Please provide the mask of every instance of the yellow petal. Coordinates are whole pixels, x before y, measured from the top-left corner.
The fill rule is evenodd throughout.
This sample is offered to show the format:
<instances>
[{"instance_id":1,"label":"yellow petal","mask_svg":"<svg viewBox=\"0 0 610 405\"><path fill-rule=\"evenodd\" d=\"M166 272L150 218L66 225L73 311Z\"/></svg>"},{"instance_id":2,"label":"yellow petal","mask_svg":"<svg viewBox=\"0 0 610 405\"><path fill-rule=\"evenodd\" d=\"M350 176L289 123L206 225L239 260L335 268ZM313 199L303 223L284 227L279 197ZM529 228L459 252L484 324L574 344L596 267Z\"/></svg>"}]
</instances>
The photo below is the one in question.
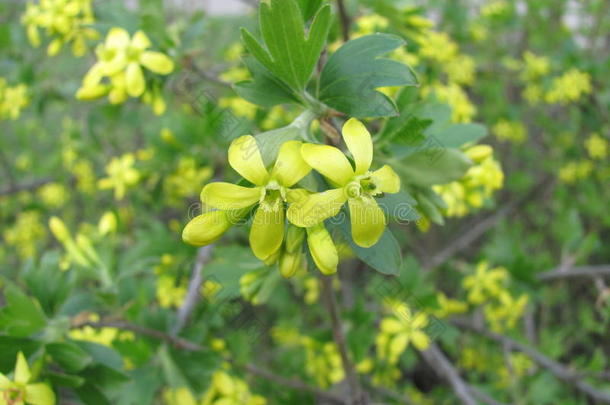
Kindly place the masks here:
<instances>
[{"instance_id":1,"label":"yellow petal","mask_svg":"<svg viewBox=\"0 0 610 405\"><path fill-rule=\"evenodd\" d=\"M78 100L82 100L87 101L96 99L105 96L109 91L109 86L100 84L85 86L79 88L75 96Z\"/></svg>"},{"instance_id":2,"label":"yellow petal","mask_svg":"<svg viewBox=\"0 0 610 405\"><path fill-rule=\"evenodd\" d=\"M412 337L413 345L419 350L424 350L428 348L430 342L428 336L424 333L420 331L414 331Z\"/></svg>"},{"instance_id":3,"label":"yellow petal","mask_svg":"<svg viewBox=\"0 0 610 405\"><path fill-rule=\"evenodd\" d=\"M232 226L232 223L227 216L226 211L211 211L193 218L185 227L182 233L182 239L187 243L197 246L204 246L214 242Z\"/></svg>"},{"instance_id":4,"label":"yellow petal","mask_svg":"<svg viewBox=\"0 0 610 405\"><path fill-rule=\"evenodd\" d=\"M35 384L30 384L26 385L25 390L25 398L27 403L33 405L55 405L55 395L53 391L48 384L41 383L37 383Z\"/></svg>"},{"instance_id":5,"label":"yellow petal","mask_svg":"<svg viewBox=\"0 0 610 405\"><path fill-rule=\"evenodd\" d=\"M384 232L386 225L386 219L384 213L379 207L377 203L372 197L362 196L363 197L351 198L348 201L350 214L352 237L355 243L362 247L371 247L377 242Z\"/></svg>"},{"instance_id":6,"label":"yellow petal","mask_svg":"<svg viewBox=\"0 0 610 405\"><path fill-rule=\"evenodd\" d=\"M404 327L397 319L391 318L385 318L381 321L380 326L380 330L388 334L396 334L400 332Z\"/></svg>"},{"instance_id":7,"label":"yellow petal","mask_svg":"<svg viewBox=\"0 0 610 405\"><path fill-rule=\"evenodd\" d=\"M279 267L281 275L286 278L289 278L295 275L303 263L303 255L300 251L296 253L283 252L280 258L279 263Z\"/></svg>"},{"instance_id":8,"label":"yellow petal","mask_svg":"<svg viewBox=\"0 0 610 405\"><path fill-rule=\"evenodd\" d=\"M129 96L134 97L138 97L144 93L145 89L145 81L143 73L141 67L136 63L131 63L127 66L126 77L126 89Z\"/></svg>"},{"instance_id":9,"label":"yellow petal","mask_svg":"<svg viewBox=\"0 0 610 405\"><path fill-rule=\"evenodd\" d=\"M41 42L40 37L40 35L38 29L35 25L28 25L27 28L27 35L30 42L33 47L35 48L39 47Z\"/></svg>"},{"instance_id":10,"label":"yellow petal","mask_svg":"<svg viewBox=\"0 0 610 405\"><path fill-rule=\"evenodd\" d=\"M140 62L143 66L152 71L156 73L165 75L171 73L174 68L174 62L169 57L162 53L158 52L147 51L142 53L140 57Z\"/></svg>"},{"instance_id":11,"label":"yellow petal","mask_svg":"<svg viewBox=\"0 0 610 405\"><path fill-rule=\"evenodd\" d=\"M137 49L142 50L149 48L151 46L151 42L147 36L143 31L139 30L134 35L131 41L131 45L132 47Z\"/></svg>"},{"instance_id":12,"label":"yellow petal","mask_svg":"<svg viewBox=\"0 0 610 405\"><path fill-rule=\"evenodd\" d=\"M396 193L400 191L400 178L392 168L388 165L384 165L384 166L377 170L372 173L372 175L380 191L387 193Z\"/></svg>"},{"instance_id":13,"label":"yellow petal","mask_svg":"<svg viewBox=\"0 0 610 405\"><path fill-rule=\"evenodd\" d=\"M273 168L271 176L275 179L282 185L286 187L290 187L299 181L309 173L311 168L301 156L301 151L302 141L286 141L280 148L277 159Z\"/></svg>"},{"instance_id":14,"label":"yellow petal","mask_svg":"<svg viewBox=\"0 0 610 405\"><path fill-rule=\"evenodd\" d=\"M307 228L307 240L310 252L315 264L323 274L328 275L335 273L337 271L337 267L339 260L338 254L335 246L329 233L322 223L315 226Z\"/></svg>"},{"instance_id":15,"label":"yellow petal","mask_svg":"<svg viewBox=\"0 0 610 405\"><path fill-rule=\"evenodd\" d=\"M290 205L287 215L290 222L297 226L304 227L311 227L337 214L347 199L343 189L333 189L311 195L301 200Z\"/></svg>"},{"instance_id":16,"label":"yellow petal","mask_svg":"<svg viewBox=\"0 0 610 405\"><path fill-rule=\"evenodd\" d=\"M105 43L106 48L126 48L129 44L130 40L128 32L122 28L115 27L110 29L106 38Z\"/></svg>"},{"instance_id":17,"label":"yellow petal","mask_svg":"<svg viewBox=\"0 0 610 405\"><path fill-rule=\"evenodd\" d=\"M338 149L332 146L315 144L302 144L301 153L304 159L311 167L336 184L341 186L347 184L353 178L354 174L352 167L345 155Z\"/></svg>"},{"instance_id":18,"label":"yellow petal","mask_svg":"<svg viewBox=\"0 0 610 405\"><path fill-rule=\"evenodd\" d=\"M22 352L19 352L17 356L17 360L14 372L14 380L16 383L25 384L30 380L31 376L29 366L26 359Z\"/></svg>"},{"instance_id":19,"label":"yellow petal","mask_svg":"<svg viewBox=\"0 0 610 405\"><path fill-rule=\"evenodd\" d=\"M275 210L264 206L259 206L254 216L249 237L250 245L253 252L258 259L264 260L278 251L282 243L284 236L284 210L283 205L279 204Z\"/></svg>"},{"instance_id":20,"label":"yellow petal","mask_svg":"<svg viewBox=\"0 0 610 405\"><path fill-rule=\"evenodd\" d=\"M344 125L342 129L343 138L354 159L355 165L355 170L356 176L367 172L371 166L373 154L373 147L371 137L365 126L358 120L354 118L350 118Z\"/></svg>"},{"instance_id":21,"label":"yellow petal","mask_svg":"<svg viewBox=\"0 0 610 405\"><path fill-rule=\"evenodd\" d=\"M229 147L228 158L230 164L239 174L252 183L256 185L264 185L268 182L269 175L265 167L257 144L255 138L250 135L244 135L234 140Z\"/></svg>"},{"instance_id":22,"label":"yellow petal","mask_svg":"<svg viewBox=\"0 0 610 405\"><path fill-rule=\"evenodd\" d=\"M239 186L231 183L221 182L215 182L209 184L204 187L201 193L201 201L206 204L217 209L230 210L234 210L249 207L259 201L261 194L261 188L257 187L252 188Z\"/></svg>"},{"instance_id":23,"label":"yellow petal","mask_svg":"<svg viewBox=\"0 0 610 405\"><path fill-rule=\"evenodd\" d=\"M0 391L5 390L9 388L11 384L11 382L4 374L0 373ZM0 403L1 405L1 401Z\"/></svg>"}]
</instances>

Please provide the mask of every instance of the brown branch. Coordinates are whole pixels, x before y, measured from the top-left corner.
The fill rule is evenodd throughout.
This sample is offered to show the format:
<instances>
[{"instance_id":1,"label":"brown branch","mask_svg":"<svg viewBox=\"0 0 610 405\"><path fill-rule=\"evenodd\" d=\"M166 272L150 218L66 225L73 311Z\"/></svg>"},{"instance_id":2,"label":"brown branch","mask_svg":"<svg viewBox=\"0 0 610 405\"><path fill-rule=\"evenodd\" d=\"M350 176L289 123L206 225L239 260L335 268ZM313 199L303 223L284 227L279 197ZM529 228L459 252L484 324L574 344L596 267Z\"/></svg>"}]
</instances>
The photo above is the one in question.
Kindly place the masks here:
<instances>
[{"instance_id":1,"label":"brown branch","mask_svg":"<svg viewBox=\"0 0 610 405\"><path fill-rule=\"evenodd\" d=\"M347 42L350 38L349 32L351 21L346 9L345 5L344 0L337 0L338 11L341 24L342 37L344 42Z\"/></svg>"},{"instance_id":2,"label":"brown branch","mask_svg":"<svg viewBox=\"0 0 610 405\"><path fill-rule=\"evenodd\" d=\"M108 327L112 327L127 330L165 342L178 349L190 351L200 351L205 350L205 347L191 341L156 330L122 321L108 321L92 322L86 321L72 324L71 328L75 329L88 326L98 329ZM340 405L348 405L346 401L338 396L321 390L315 387L309 385L295 378L288 379L277 375L271 372L264 370L253 364L240 365L230 359L228 361L236 367L241 368L250 373L256 375L272 382L298 390L313 394L332 403Z\"/></svg>"},{"instance_id":3,"label":"brown branch","mask_svg":"<svg viewBox=\"0 0 610 405\"><path fill-rule=\"evenodd\" d=\"M106 321L94 322L86 321L72 324L71 328L75 329L89 326L90 327L97 329L109 327L132 331L138 334L146 336L163 341L178 349L190 351L200 351L204 349L204 347L198 344L176 336L173 336L157 330L138 325L129 323L124 321Z\"/></svg>"},{"instance_id":4,"label":"brown branch","mask_svg":"<svg viewBox=\"0 0 610 405\"><path fill-rule=\"evenodd\" d=\"M581 373L577 372L550 358L533 348L518 342L508 337L482 328L463 320L452 320L453 324L462 329L468 330L495 341L512 349L524 353L540 366L546 369L550 372L557 378L567 383L572 384L575 388L597 401L604 403L610 404L610 394L600 391L581 379Z\"/></svg>"},{"instance_id":5,"label":"brown branch","mask_svg":"<svg viewBox=\"0 0 610 405\"><path fill-rule=\"evenodd\" d=\"M189 283L188 291L182 304L178 311L177 321L172 331L172 335L178 335L185 326L201 295L200 289L203 282L203 267L210 261L213 248L214 245L209 245L198 248L197 255L193 269L191 279Z\"/></svg>"},{"instance_id":6,"label":"brown branch","mask_svg":"<svg viewBox=\"0 0 610 405\"><path fill-rule=\"evenodd\" d=\"M324 298L324 302L330 316L334 340L338 347L347 382L351 392L351 404L355 405L366 404L367 400L359 384L355 368L350 358L345 337L343 331L337 302L333 291L332 282L333 278L330 276L322 276L322 281Z\"/></svg>"},{"instance_id":7,"label":"brown branch","mask_svg":"<svg viewBox=\"0 0 610 405\"><path fill-rule=\"evenodd\" d=\"M610 276L610 265L591 265L587 266L574 267L564 270L560 269L556 269L538 274L537 278L542 281L548 281L560 279L583 278L592 278L606 276Z\"/></svg>"},{"instance_id":8,"label":"brown branch","mask_svg":"<svg viewBox=\"0 0 610 405\"><path fill-rule=\"evenodd\" d=\"M458 399L464 404L469 405L478 405L477 401L473 397L471 389L468 384L464 382L457 371L441 351L433 342L428 349L420 352L424 359L440 377L446 380L451 386Z\"/></svg>"},{"instance_id":9,"label":"brown branch","mask_svg":"<svg viewBox=\"0 0 610 405\"><path fill-rule=\"evenodd\" d=\"M19 184L15 184L3 190L0 190L0 196L4 196L16 193L23 191L31 191L36 189L52 181L52 178L43 178L41 179L34 180L28 183Z\"/></svg>"},{"instance_id":10,"label":"brown branch","mask_svg":"<svg viewBox=\"0 0 610 405\"><path fill-rule=\"evenodd\" d=\"M242 367L243 369L252 374L276 383L281 386L290 387L297 390L308 392L320 398L335 404L346 405L348 401L334 394L329 393L308 385L298 379L281 377L260 368L252 364L248 364Z\"/></svg>"}]
</instances>

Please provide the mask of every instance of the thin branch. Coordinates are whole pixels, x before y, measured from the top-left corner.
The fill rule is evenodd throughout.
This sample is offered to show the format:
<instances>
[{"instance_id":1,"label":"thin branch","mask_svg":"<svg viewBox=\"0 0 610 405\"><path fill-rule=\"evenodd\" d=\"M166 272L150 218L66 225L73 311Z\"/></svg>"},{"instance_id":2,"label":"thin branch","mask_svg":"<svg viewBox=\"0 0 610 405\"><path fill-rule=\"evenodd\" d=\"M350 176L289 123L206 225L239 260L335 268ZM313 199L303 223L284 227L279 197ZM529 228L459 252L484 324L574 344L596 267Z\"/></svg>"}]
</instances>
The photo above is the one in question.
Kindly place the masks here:
<instances>
[{"instance_id":1,"label":"thin branch","mask_svg":"<svg viewBox=\"0 0 610 405\"><path fill-rule=\"evenodd\" d=\"M346 341L342 328L338 306L334 293L332 285L332 277L328 276L322 276L322 280L324 297L324 302L331 318L331 322L334 340L338 347L340 354L345 375L351 392L352 404L357 405L362 404L366 404L366 400L358 381L357 375L353 364L350 359Z\"/></svg>"},{"instance_id":2,"label":"thin branch","mask_svg":"<svg viewBox=\"0 0 610 405\"><path fill-rule=\"evenodd\" d=\"M567 270L555 269L537 275L537 278L542 281L548 281L560 279L583 278L592 278L606 276L610 276L610 265L592 265L588 266L573 267Z\"/></svg>"},{"instance_id":3,"label":"thin branch","mask_svg":"<svg viewBox=\"0 0 610 405\"><path fill-rule=\"evenodd\" d=\"M308 385L298 379L281 377L258 367L252 364L243 365L244 370L254 375L256 375L265 379L276 383L281 386L286 386L301 391L308 392L320 398L331 402L335 404L346 405L348 401L334 394L329 393Z\"/></svg>"},{"instance_id":4,"label":"thin branch","mask_svg":"<svg viewBox=\"0 0 610 405\"><path fill-rule=\"evenodd\" d=\"M546 356L535 349L520 343L508 337L485 329L474 325L464 320L454 320L452 321L457 327L477 333L489 339L493 340L514 350L520 351L528 356L540 366L546 369L559 379L567 383L573 384L573 386L593 399L600 402L610 404L610 394L598 390L580 378L581 373L572 370L560 363Z\"/></svg>"},{"instance_id":5,"label":"thin branch","mask_svg":"<svg viewBox=\"0 0 610 405\"><path fill-rule=\"evenodd\" d=\"M198 344L179 337L170 335L160 331L142 326L122 321L106 321L94 322L87 321L75 323L70 327L74 329L86 327L88 326L97 329L108 327L132 331L138 334L146 336L163 341L178 349L190 351L200 351L204 349L204 347Z\"/></svg>"},{"instance_id":6,"label":"thin branch","mask_svg":"<svg viewBox=\"0 0 610 405\"><path fill-rule=\"evenodd\" d=\"M222 86L231 88L232 84L219 78L213 74L204 69L200 68L195 62L192 57L184 57L183 63L184 67L194 73L200 77L205 80Z\"/></svg>"},{"instance_id":7,"label":"thin branch","mask_svg":"<svg viewBox=\"0 0 610 405\"><path fill-rule=\"evenodd\" d=\"M341 25L342 36L344 42L347 42L350 38L349 32L351 21L346 9L345 5L344 0L337 0L338 9Z\"/></svg>"},{"instance_id":8,"label":"thin branch","mask_svg":"<svg viewBox=\"0 0 610 405\"><path fill-rule=\"evenodd\" d=\"M198 248L197 255L187 293L183 303L178 311L178 319L172 331L172 335L178 335L185 326L201 295L200 290L203 280L203 268L210 260L214 245L209 245Z\"/></svg>"},{"instance_id":9,"label":"thin branch","mask_svg":"<svg viewBox=\"0 0 610 405\"><path fill-rule=\"evenodd\" d=\"M71 328L75 329L87 326L98 329L108 327L112 327L130 331L159 340L163 341L178 349L190 351L202 351L206 348L194 342L156 330L122 321L109 321L91 322L88 321L71 324ZM315 387L309 385L295 378L288 379L277 375L271 372L264 370L253 364L247 364L242 366L231 360L227 360L236 367L241 368L252 374L273 382L298 390L311 393L318 397L339 405L347 405L347 402L337 395L325 392Z\"/></svg>"},{"instance_id":10,"label":"thin branch","mask_svg":"<svg viewBox=\"0 0 610 405\"><path fill-rule=\"evenodd\" d=\"M538 195L543 194L549 189L554 186L554 182L548 177L543 178L534 188L522 198L511 201L495 213L472 226L452 241L443 249L426 262L423 267L429 269L436 267L445 262L459 252L463 251L467 247L484 235L488 230L492 228L501 220L510 214L525 203L533 199Z\"/></svg>"},{"instance_id":11,"label":"thin branch","mask_svg":"<svg viewBox=\"0 0 610 405\"><path fill-rule=\"evenodd\" d=\"M436 344L432 343L429 348L421 353L426 362L434 369L437 374L448 382L456 395L463 404L470 405L476 405L478 404L474 397L470 387L466 382L464 382L457 371L441 351Z\"/></svg>"},{"instance_id":12,"label":"thin branch","mask_svg":"<svg viewBox=\"0 0 610 405\"><path fill-rule=\"evenodd\" d=\"M52 178L41 178L43 179L38 179L27 183L19 184L14 184L3 190L0 190L0 196L4 196L16 193L23 191L31 191L36 189L52 181Z\"/></svg>"}]
</instances>

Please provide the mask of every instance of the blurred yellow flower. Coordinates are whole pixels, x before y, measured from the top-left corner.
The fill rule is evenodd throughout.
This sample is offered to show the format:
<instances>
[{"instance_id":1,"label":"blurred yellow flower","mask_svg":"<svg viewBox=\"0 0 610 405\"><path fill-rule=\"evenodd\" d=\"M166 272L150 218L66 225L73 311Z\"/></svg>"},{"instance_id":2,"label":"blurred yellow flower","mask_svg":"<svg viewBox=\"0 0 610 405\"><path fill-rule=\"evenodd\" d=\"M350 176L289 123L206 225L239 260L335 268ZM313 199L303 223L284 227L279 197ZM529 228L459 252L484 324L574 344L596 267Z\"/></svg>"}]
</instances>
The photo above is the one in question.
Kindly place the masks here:
<instances>
[{"instance_id":1,"label":"blurred yellow flower","mask_svg":"<svg viewBox=\"0 0 610 405\"><path fill-rule=\"evenodd\" d=\"M561 76L554 79L551 85L550 90L546 93L545 98L546 102L551 103L568 104L566 103L578 101L583 95L590 94L592 90L591 77L588 73L572 68Z\"/></svg>"},{"instance_id":2,"label":"blurred yellow flower","mask_svg":"<svg viewBox=\"0 0 610 405\"><path fill-rule=\"evenodd\" d=\"M6 229L3 234L6 244L15 248L19 256L23 259L32 258L36 252L37 243L45 238L46 234L44 226L41 221L41 214L36 211L21 211L18 215L14 224Z\"/></svg>"},{"instance_id":3,"label":"blurred yellow flower","mask_svg":"<svg viewBox=\"0 0 610 405\"><path fill-rule=\"evenodd\" d=\"M107 177L103 178L98 181L98 187L101 189L113 189L114 193L115 199L120 200L124 198L127 188L137 184L140 178L140 173L133 166L135 162L135 158L133 154L126 154L119 157L114 157L106 167Z\"/></svg>"},{"instance_id":4,"label":"blurred yellow flower","mask_svg":"<svg viewBox=\"0 0 610 405\"><path fill-rule=\"evenodd\" d=\"M55 395L50 385L43 383L37 383L33 381L33 376L27 361L21 350L18 354L12 380L0 372L0 403L4 405L21 405L25 404L38 405L54 405L56 401Z\"/></svg>"},{"instance_id":5,"label":"blurred yellow flower","mask_svg":"<svg viewBox=\"0 0 610 405\"><path fill-rule=\"evenodd\" d=\"M181 306L187 293L187 288L186 283L177 281L176 278L170 275L162 275L157 278L156 293L157 300L160 306L164 308L177 308Z\"/></svg>"},{"instance_id":6,"label":"blurred yellow flower","mask_svg":"<svg viewBox=\"0 0 610 405\"><path fill-rule=\"evenodd\" d=\"M392 316L381 319L380 331L376 338L376 342L377 354L381 360L385 360L391 364L396 364L400 356L407 348L411 343L417 350L424 350L430 345L430 340L424 329L428 324L428 316L422 312L413 313L411 309L404 303L400 303L392 308L393 312Z\"/></svg>"},{"instance_id":7,"label":"blurred yellow flower","mask_svg":"<svg viewBox=\"0 0 610 405\"><path fill-rule=\"evenodd\" d=\"M593 133L585 142L585 146L589 155L593 159L603 159L607 157L609 148L608 140L602 137L598 133Z\"/></svg>"},{"instance_id":8,"label":"blurred yellow flower","mask_svg":"<svg viewBox=\"0 0 610 405\"><path fill-rule=\"evenodd\" d=\"M506 269L501 267L490 269L488 262L484 261L478 263L474 272L463 279L462 284L465 289L468 290L468 301L476 305L481 304L489 298L497 297L503 292L503 284L508 278L508 273Z\"/></svg>"},{"instance_id":9,"label":"blurred yellow flower","mask_svg":"<svg viewBox=\"0 0 610 405\"><path fill-rule=\"evenodd\" d=\"M0 121L7 119L15 120L21 115L21 110L29 104L28 90L25 84L20 84L13 86L7 86L7 82L4 78L0 77Z\"/></svg>"},{"instance_id":10,"label":"blurred yellow flower","mask_svg":"<svg viewBox=\"0 0 610 405\"><path fill-rule=\"evenodd\" d=\"M497 138L502 141L510 141L516 144L520 144L524 142L527 136L525 127L521 122L515 121L510 121L505 119L501 119L493 126L492 131Z\"/></svg>"},{"instance_id":11,"label":"blurred yellow flower","mask_svg":"<svg viewBox=\"0 0 610 405\"><path fill-rule=\"evenodd\" d=\"M40 198L44 204L51 208L59 208L63 206L67 201L69 197L68 191L64 185L55 182L51 182L44 185L38 190L38 194Z\"/></svg>"}]
</instances>

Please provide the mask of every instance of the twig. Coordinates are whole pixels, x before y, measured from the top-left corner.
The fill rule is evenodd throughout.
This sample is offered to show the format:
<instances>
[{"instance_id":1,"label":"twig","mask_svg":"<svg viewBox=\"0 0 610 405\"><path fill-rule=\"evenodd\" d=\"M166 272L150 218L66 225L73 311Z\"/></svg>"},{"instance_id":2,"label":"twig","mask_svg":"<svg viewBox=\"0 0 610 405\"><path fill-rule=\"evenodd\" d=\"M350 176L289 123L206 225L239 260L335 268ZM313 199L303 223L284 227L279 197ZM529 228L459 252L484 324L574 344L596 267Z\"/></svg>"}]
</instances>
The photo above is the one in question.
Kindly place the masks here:
<instances>
[{"instance_id":1,"label":"twig","mask_svg":"<svg viewBox=\"0 0 610 405\"><path fill-rule=\"evenodd\" d=\"M205 350L205 347L191 341L156 330L122 321L108 321L92 322L87 321L75 323L70 328L80 328L88 326L98 329L108 327L112 327L127 330L159 340L163 341L179 349L190 351L200 351ZM252 364L248 364L241 366L232 360L228 360L231 364L252 374L294 389L311 393L323 399L339 405L347 405L347 402L340 397L311 386L295 378L288 379L262 369Z\"/></svg>"},{"instance_id":2,"label":"twig","mask_svg":"<svg viewBox=\"0 0 610 405\"><path fill-rule=\"evenodd\" d=\"M592 277L590 278L605 276L610 276L610 265L592 265L588 266L573 267L567 270L562 270L554 269L537 275L537 278L542 281L548 281L560 279L578 278L585 277L585 278Z\"/></svg>"},{"instance_id":3,"label":"twig","mask_svg":"<svg viewBox=\"0 0 610 405\"><path fill-rule=\"evenodd\" d=\"M537 183L532 192L528 193L523 197L512 201L508 203L501 209L492 215L484 219L473 226L469 226L469 229L452 241L443 249L431 258L423 267L429 269L436 267L452 257L459 252L463 250L482 236L490 229L496 225L502 219L510 214L523 204L533 199L537 195L545 193L547 189L553 187L554 183L549 177L545 177L544 179ZM547 187L542 187L545 183Z\"/></svg>"},{"instance_id":4,"label":"twig","mask_svg":"<svg viewBox=\"0 0 610 405\"><path fill-rule=\"evenodd\" d=\"M204 347L198 344L179 337L170 335L160 331L142 326L121 321L106 321L94 322L86 321L84 322L79 322L71 325L71 328L75 329L89 326L90 327L97 329L109 327L132 331L139 334L163 341L178 349L190 351L200 351L204 349Z\"/></svg>"},{"instance_id":5,"label":"twig","mask_svg":"<svg viewBox=\"0 0 610 405\"><path fill-rule=\"evenodd\" d=\"M205 265L211 258L212 251L214 245L208 245L199 248L197 254L187 293L185 297L184 301L178 311L178 318L172 332L173 336L179 334L186 324L200 297L200 290L203 280L202 272Z\"/></svg>"},{"instance_id":6,"label":"twig","mask_svg":"<svg viewBox=\"0 0 610 405\"><path fill-rule=\"evenodd\" d=\"M337 303L332 286L332 277L328 276L322 276L322 280L324 297L324 301L330 316L334 340L338 347L347 381L351 392L352 405L366 404L366 400L360 387L354 366L350 359L345 338L342 327Z\"/></svg>"},{"instance_id":7,"label":"twig","mask_svg":"<svg viewBox=\"0 0 610 405\"><path fill-rule=\"evenodd\" d=\"M473 394L470 388L466 382L464 382L457 371L441 351L436 344L432 343L429 348L421 353L426 362L433 368L438 375L446 380L451 386L456 395L463 404L470 405L478 405L477 401L473 398Z\"/></svg>"},{"instance_id":8,"label":"twig","mask_svg":"<svg viewBox=\"0 0 610 405\"><path fill-rule=\"evenodd\" d=\"M47 178L40 179L34 180L28 183L18 184L14 184L3 190L0 190L0 196L4 196L16 193L23 191L29 191L34 190L52 181L53 179Z\"/></svg>"},{"instance_id":9,"label":"twig","mask_svg":"<svg viewBox=\"0 0 610 405\"><path fill-rule=\"evenodd\" d=\"M350 39L349 30L351 21L346 9L345 5L344 0L337 0L338 9L341 25L342 36L345 43Z\"/></svg>"},{"instance_id":10,"label":"twig","mask_svg":"<svg viewBox=\"0 0 610 405\"><path fill-rule=\"evenodd\" d=\"M226 87L232 87L232 84L219 78L205 70L196 65L192 57L188 56L184 58L183 63L184 67L193 72L202 78L213 83Z\"/></svg>"},{"instance_id":11,"label":"twig","mask_svg":"<svg viewBox=\"0 0 610 405\"><path fill-rule=\"evenodd\" d=\"M535 349L520 343L506 336L476 326L464 320L451 320L457 327L471 331L515 350L522 352L527 355L540 366L546 369L559 379L565 382L572 384L579 390L595 400L604 403L610 404L610 394L598 390L586 382L580 379L581 373L572 370L560 363L546 356Z\"/></svg>"},{"instance_id":12,"label":"twig","mask_svg":"<svg viewBox=\"0 0 610 405\"><path fill-rule=\"evenodd\" d=\"M346 400L334 394L329 393L308 385L298 379L286 378L279 376L259 368L252 364L248 364L242 367L250 373L261 377L265 379L276 383L281 386L285 386L293 388L297 390L303 391L311 393L320 398L331 402L335 404L345 405L347 404Z\"/></svg>"}]
</instances>

